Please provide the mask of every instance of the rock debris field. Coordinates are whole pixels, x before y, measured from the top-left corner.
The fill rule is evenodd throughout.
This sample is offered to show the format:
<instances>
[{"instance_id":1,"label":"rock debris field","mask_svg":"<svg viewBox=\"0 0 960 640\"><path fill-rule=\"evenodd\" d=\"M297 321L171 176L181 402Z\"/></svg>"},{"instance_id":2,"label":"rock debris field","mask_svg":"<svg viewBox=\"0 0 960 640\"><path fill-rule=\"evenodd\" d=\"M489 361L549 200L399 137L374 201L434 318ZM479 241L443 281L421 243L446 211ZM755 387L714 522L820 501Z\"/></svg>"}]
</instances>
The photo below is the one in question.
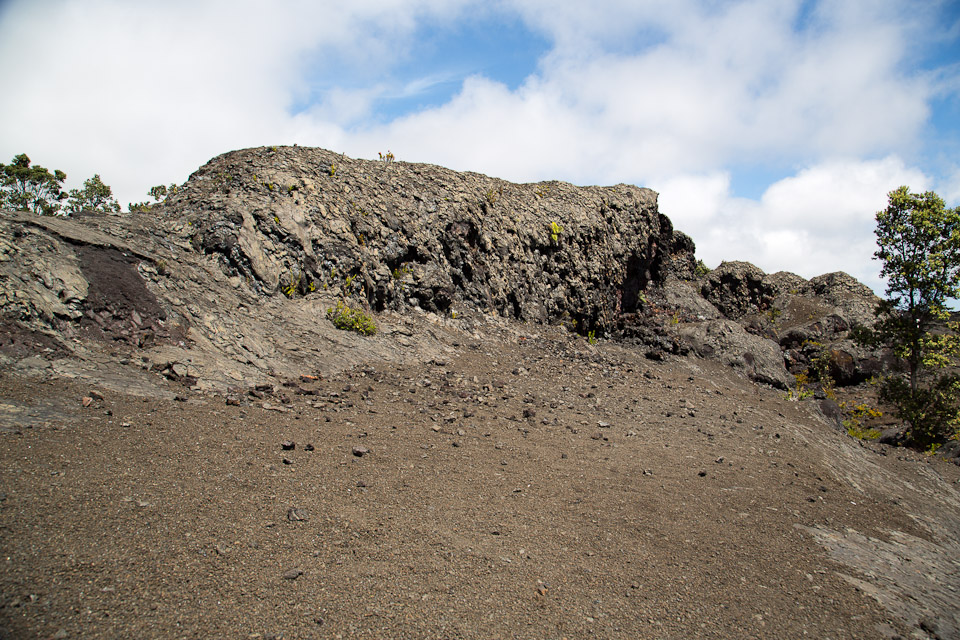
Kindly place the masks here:
<instances>
[{"instance_id":1,"label":"rock debris field","mask_svg":"<svg viewBox=\"0 0 960 640\"><path fill-rule=\"evenodd\" d=\"M169 381L141 398L63 377L39 378L5 372L0 380L2 396L2 621L5 637L561 638L716 637L798 638L957 637L957 504L935 501L957 498L958 466L880 445L866 448L824 422L808 403L786 402L781 393L732 376L717 363L689 361L657 365L617 345L592 345L563 331L510 326L479 339L452 340L444 356L424 364L361 367L328 377L298 379L230 402L196 395Z\"/></svg>"}]
</instances>

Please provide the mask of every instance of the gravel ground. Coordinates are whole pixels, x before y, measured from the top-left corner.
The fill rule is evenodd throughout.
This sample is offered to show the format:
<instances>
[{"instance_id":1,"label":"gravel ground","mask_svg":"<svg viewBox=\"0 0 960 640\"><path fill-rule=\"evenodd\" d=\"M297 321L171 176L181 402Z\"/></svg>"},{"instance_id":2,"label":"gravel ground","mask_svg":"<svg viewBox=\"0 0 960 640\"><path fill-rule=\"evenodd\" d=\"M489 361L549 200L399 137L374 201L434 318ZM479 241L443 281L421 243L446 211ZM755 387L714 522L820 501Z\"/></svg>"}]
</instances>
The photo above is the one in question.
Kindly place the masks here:
<instances>
[{"instance_id":1,"label":"gravel ground","mask_svg":"<svg viewBox=\"0 0 960 640\"><path fill-rule=\"evenodd\" d=\"M127 395L90 381L0 371L0 638L801 638L956 637L957 613L944 604L960 585L953 552L960 515L957 466L896 449L862 445L827 424L810 402L787 402L782 393L754 385L713 363L691 360L656 363L615 344L590 345L557 329L518 326L454 342L450 358L412 365L371 365L316 379L309 376L229 397L201 394L164 380L155 395ZM879 546L902 565L911 547L942 558L939 579L912 587L906 570L892 584L869 551Z\"/></svg>"}]
</instances>

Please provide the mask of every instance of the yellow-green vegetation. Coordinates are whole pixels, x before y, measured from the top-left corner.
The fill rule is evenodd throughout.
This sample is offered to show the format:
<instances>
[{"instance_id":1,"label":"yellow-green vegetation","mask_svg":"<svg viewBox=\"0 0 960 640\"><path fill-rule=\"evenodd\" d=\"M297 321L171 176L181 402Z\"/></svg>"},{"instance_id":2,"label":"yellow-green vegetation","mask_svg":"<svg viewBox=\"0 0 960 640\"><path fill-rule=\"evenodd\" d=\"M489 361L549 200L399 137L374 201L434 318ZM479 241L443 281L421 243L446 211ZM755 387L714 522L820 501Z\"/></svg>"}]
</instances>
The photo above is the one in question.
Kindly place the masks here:
<instances>
[{"instance_id":1,"label":"yellow-green vegetation","mask_svg":"<svg viewBox=\"0 0 960 640\"><path fill-rule=\"evenodd\" d=\"M873 428L868 428L863 425L863 421L873 418L878 418L882 416L882 412L877 409L872 408L862 403L856 405L847 413L848 418L842 421L842 425L846 428L849 435L859 439L876 439L880 437L881 433L879 429ZM845 404L841 404L841 408L844 408Z\"/></svg>"},{"instance_id":2,"label":"yellow-green vegetation","mask_svg":"<svg viewBox=\"0 0 960 640\"><path fill-rule=\"evenodd\" d=\"M392 276L394 280L401 280L406 275L411 272L410 266L403 265L392 270Z\"/></svg>"},{"instance_id":3,"label":"yellow-green vegetation","mask_svg":"<svg viewBox=\"0 0 960 640\"><path fill-rule=\"evenodd\" d=\"M280 290L286 297L291 298L295 297L298 293L304 290L308 293L316 291L316 285L312 280L308 280L303 286L303 273L301 270L298 274L290 273L286 283L281 285Z\"/></svg>"},{"instance_id":4,"label":"yellow-green vegetation","mask_svg":"<svg viewBox=\"0 0 960 640\"><path fill-rule=\"evenodd\" d=\"M699 278L708 274L712 271L702 260L698 260L695 266L694 272L695 276Z\"/></svg>"},{"instance_id":5,"label":"yellow-green vegetation","mask_svg":"<svg viewBox=\"0 0 960 640\"><path fill-rule=\"evenodd\" d=\"M329 174L330 176L334 176L336 172L336 164L332 161L329 168Z\"/></svg>"},{"instance_id":6,"label":"yellow-green vegetation","mask_svg":"<svg viewBox=\"0 0 960 640\"><path fill-rule=\"evenodd\" d=\"M960 379L956 367L960 358L960 323L952 321L948 304L960 296L960 207L947 208L943 199L931 190L918 195L904 186L888 193L888 207L876 214L877 258L883 264L881 274L887 281L886 298L876 308L877 321L872 329L859 329L854 337L863 344L888 347L903 365L901 371L885 376L879 387L879 398L895 407L895 415L907 424L907 440L915 446L926 449L949 438L960 438Z\"/></svg>"},{"instance_id":7,"label":"yellow-green vegetation","mask_svg":"<svg viewBox=\"0 0 960 640\"><path fill-rule=\"evenodd\" d=\"M326 314L328 319L333 323L336 328L343 330L353 331L362 335L372 336L376 334L378 329L371 316L360 309L348 306L343 300L337 302L337 306L327 310Z\"/></svg>"},{"instance_id":8,"label":"yellow-green vegetation","mask_svg":"<svg viewBox=\"0 0 960 640\"><path fill-rule=\"evenodd\" d=\"M302 277L302 273L295 276L293 273L290 273L287 283L281 286L281 291L286 297L291 298L297 293Z\"/></svg>"},{"instance_id":9,"label":"yellow-green vegetation","mask_svg":"<svg viewBox=\"0 0 960 640\"><path fill-rule=\"evenodd\" d=\"M555 221L551 221L550 226L550 235L551 239L554 244L558 243L560 235L563 231L563 227Z\"/></svg>"},{"instance_id":10,"label":"yellow-green vegetation","mask_svg":"<svg viewBox=\"0 0 960 640\"><path fill-rule=\"evenodd\" d=\"M589 344L593 345L597 343L597 340L595 335L595 331L591 330L592 331L589 331L587 335L587 339Z\"/></svg>"},{"instance_id":11,"label":"yellow-green vegetation","mask_svg":"<svg viewBox=\"0 0 960 640\"><path fill-rule=\"evenodd\" d=\"M811 383L807 372L802 372L795 375L796 384L796 388L788 391L786 398L788 400L804 400L815 396L815 392L811 387Z\"/></svg>"}]
</instances>

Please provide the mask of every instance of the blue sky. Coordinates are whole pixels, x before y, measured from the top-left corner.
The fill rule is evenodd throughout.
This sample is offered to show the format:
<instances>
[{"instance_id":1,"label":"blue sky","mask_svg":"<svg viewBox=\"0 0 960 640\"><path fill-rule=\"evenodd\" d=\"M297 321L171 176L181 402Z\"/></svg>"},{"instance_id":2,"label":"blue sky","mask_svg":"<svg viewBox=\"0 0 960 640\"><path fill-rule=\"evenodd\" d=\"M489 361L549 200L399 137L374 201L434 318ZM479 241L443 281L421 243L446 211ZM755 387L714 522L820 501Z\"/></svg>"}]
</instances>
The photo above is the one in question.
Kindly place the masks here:
<instances>
[{"instance_id":1,"label":"blue sky","mask_svg":"<svg viewBox=\"0 0 960 640\"><path fill-rule=\"evenodd\" d=\"M580 184L634 183L660 192L660 210L697 241L698 255L711 267L723 260L749 260L768 272L788 269L806 277L842 269L882 291L873 255L873 216L896 186L937 190L952 207L960 203L960 3L954 1L816 0L605 0L356 0L352 2L297 0L172 0L136 3L125 0L5 0L0 12L0 161L26 151L36 163L66 171L71 188L98 172L124 204L145 199L149 186L183 180L217 153L250 146L299 143L370 159L390 148L399 160L433 163L519 181L558 179Z\"/></svg>"}]
</instances>

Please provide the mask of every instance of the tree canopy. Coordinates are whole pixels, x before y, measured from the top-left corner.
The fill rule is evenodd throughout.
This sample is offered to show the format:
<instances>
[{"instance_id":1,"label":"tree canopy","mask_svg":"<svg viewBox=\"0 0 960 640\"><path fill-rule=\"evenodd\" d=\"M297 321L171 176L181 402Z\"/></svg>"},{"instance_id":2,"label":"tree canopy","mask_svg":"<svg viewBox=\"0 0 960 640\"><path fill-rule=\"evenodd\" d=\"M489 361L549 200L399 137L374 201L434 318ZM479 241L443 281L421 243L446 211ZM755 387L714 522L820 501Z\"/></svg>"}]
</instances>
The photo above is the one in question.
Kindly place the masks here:
<instances>
[{"instance_id":1,"label":"tree canopy","mask_svg":"<svg viewBox=\"0 0 960 640\"><path fill-rule=\"evenodd\" d=\"M38 165L31 166L31 159L25 154L18 154L9 165L0 163L0 205L14 209L32 211L37 214L52 215L57 214L61 208L61 201L68 197L62 189L62 185L66 178L66 174L60 170L51 171Z\"/></svg>"},{"instance_id":2,"label":"tree canopy","mask_svg":"<svg viewBox=\"0 0 960 640\"><path fill-rule=\"evenodd\" d=\"M911 193L908 187L904 186L888 193L888 206L876 214L877 258L883 264L881 275L887 278L887 298L876 307L877 324L863 339L888 346L903 365L902 371L883 380L880 391L882 398L895 406L899 417L908 424L907 437L917 445L928 446L956 433L960 415L960 377L952 370L960 350L957 322L952 322L948 302L960 296L960 208L949 209L937 194L930 191L920 194Z\"/></svg>"},{"instance_id":3,"label":"tree canopy","mask_svg":"<svg viewBox=\"0 0 960 640\"><path fill-rule=\"evenodd\" d=\"M91 211L105 213L116 213L120 211L120 206L113 196L111 187L103 183L98 173L85 181L82 189L74 189L69 192L66 210L70 214L82 211Z\"/></svg>"}]
</instances>

